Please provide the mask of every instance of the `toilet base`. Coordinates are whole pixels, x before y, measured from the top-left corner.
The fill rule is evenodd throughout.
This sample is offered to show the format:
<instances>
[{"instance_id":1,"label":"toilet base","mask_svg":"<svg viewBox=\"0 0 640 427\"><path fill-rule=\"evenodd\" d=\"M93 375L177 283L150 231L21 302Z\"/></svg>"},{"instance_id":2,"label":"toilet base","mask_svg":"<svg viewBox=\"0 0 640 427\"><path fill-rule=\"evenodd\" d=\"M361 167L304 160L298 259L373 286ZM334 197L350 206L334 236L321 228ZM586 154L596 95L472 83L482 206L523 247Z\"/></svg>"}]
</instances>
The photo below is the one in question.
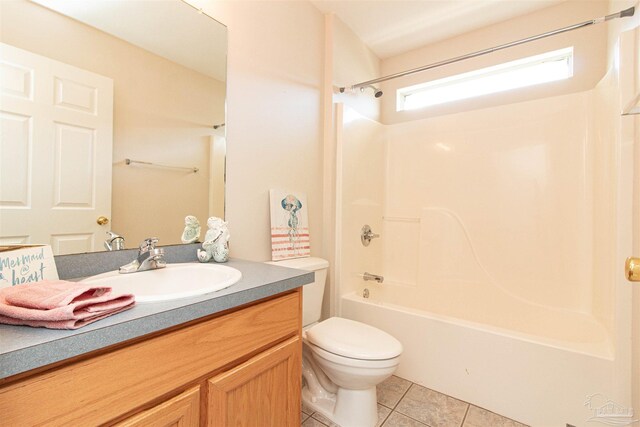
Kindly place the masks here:
<instances>
[{"instance_id":1,"label":"toilet base","mask_svg":"<svg viewBox=\"0 0 640 427\"><path fill-rule=\"evenodd\" d=\"M335 395L322 397L314 397L306 385L302 391L302 400L306 406L318 412L335 423L342 427L374 427L378 422L377 408L376 387L363 390L350 390L339 388Z\"/></svg>"}]
</instances>

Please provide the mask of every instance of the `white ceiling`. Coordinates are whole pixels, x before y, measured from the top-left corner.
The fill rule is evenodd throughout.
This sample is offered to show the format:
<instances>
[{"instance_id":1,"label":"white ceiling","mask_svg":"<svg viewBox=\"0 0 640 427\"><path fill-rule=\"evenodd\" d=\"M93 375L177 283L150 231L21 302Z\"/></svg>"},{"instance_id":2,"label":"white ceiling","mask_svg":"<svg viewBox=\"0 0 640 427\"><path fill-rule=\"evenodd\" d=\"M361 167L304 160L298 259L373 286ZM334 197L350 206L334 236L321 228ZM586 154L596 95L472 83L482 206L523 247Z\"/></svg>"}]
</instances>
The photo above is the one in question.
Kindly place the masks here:
<instances>
[{"instance_id":1,"label":"white ceiling","mask_svg":"<svg viewBox=\"0 0 640 427\"><path fill-rule=\"evenodd\" d=\"M447 38L560 3L567 0L311 0L314 5L323 12L336 14L381 60Z\"/></svg>"}]
</instances>

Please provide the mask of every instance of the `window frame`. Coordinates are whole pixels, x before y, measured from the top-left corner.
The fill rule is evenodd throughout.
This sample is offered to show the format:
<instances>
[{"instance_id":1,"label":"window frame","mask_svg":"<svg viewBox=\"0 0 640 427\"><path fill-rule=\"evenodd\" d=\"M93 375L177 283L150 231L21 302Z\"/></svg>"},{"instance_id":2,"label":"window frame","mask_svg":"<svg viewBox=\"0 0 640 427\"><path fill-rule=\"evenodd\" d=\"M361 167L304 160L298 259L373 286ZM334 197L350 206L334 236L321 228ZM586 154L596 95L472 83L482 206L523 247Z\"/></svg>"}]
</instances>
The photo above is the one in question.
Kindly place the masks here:
<instances>
[{"instance_id":1,"label":"window frame","mask_svg":"<svg viewBox=\"0 0 640 427\"><path fill-rule=\"evenodd\" d=\"M475 70L396 89L396 112L410 111L479 97L518 89L571 78L574 74L574 46L559 49ZM527 69L533 69L547 63L556 63L561 62L566 63L566 74L545 80L509 87L510 86L497 87L493 90L483 92L466 96L454 96L450 98L442 97L437 102L425 103L407 108L407 98L417 94L423 96L434 91L464 85L474 81L480 82L489 78L503 75L503 76Z\"/></svg>"}]
</instances>

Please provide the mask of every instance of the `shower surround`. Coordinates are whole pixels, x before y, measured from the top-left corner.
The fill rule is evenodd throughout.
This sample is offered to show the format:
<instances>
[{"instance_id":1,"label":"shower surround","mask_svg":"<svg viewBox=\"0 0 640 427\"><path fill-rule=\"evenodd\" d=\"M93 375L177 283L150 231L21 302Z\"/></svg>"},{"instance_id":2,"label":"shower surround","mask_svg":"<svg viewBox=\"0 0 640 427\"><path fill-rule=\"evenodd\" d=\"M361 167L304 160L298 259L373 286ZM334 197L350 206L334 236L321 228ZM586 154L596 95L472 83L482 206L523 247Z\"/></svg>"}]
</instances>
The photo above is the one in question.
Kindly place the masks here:
<instances>
[{"instance_id":1,"label":"shower surround","mask_svg":"<svg viewBox=\"0 0 640 427\"><path fill-rule=\"evenodd\" d=\"M385 126L360 116L355 110L338 105L338 168L339 310L342 316L369 323L394 335L406 348L397 375L534 426L585 425L594 414L595 400L602 398L630 408L630 289L618 286L619 221L625 202L619 198L621 164L627 142L620 131L618 71L613 68L593 90ZM366 248L360 243L359 232L365 223L382 236ZM361 280L364 271L385 276L382 285ZM370 298L362 298L364 287L368 289Z\"/></svg>"}]
</instances>

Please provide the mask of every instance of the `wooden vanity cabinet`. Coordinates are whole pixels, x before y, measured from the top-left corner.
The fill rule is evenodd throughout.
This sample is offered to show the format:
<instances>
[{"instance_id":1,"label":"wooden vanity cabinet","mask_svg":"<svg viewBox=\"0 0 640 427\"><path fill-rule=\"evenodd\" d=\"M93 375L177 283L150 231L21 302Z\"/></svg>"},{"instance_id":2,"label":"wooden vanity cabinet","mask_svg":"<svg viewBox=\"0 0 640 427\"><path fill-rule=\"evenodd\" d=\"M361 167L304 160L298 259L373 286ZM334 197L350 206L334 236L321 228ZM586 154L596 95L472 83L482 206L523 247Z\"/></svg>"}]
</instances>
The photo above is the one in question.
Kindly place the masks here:
<instances>
[{"instance_id":1,"label":"wooden vanity cabinet","mask_svg":"<svg viewBox=\"0 0 640 427\"><path fill-rule=\"evenodd\" d=\"M0 425L15 426L49 425L74 426L110 425L125 426L266 426L300 426L301 352L301 290L297 289L268 299L201 319L181 326L73 360L50 369L3 380L0 384Z\"/></svg>"},{"instance_id":2,"label":"wooden vanity cabinet","mask_svg":"<svg viewBox=\"0 0 640 427\"><path fill-rule=\"evenodd\" d=\"M128 418L122 422L116 424L117 427L136 427L161 426L198 427L200 422L199 410L201 397L200 392L200 387L197 386L184 392L177 396Z\"/></svg>"},{"instance_id":3,"label":"wooden vanity cabinet","mask_svg":"<svg viewBox=\"0 0 640 427\"><path fill-rule=\"evenodd\" d=\"M300 411L298 407L288 402L299 402L301 377L300 368L301 361L299 339L294 337L284 343L266 351L237 367L214 377L208 381L208 407L207 426L284 426L299 425Z\"/></svg>"}]
</instances>

